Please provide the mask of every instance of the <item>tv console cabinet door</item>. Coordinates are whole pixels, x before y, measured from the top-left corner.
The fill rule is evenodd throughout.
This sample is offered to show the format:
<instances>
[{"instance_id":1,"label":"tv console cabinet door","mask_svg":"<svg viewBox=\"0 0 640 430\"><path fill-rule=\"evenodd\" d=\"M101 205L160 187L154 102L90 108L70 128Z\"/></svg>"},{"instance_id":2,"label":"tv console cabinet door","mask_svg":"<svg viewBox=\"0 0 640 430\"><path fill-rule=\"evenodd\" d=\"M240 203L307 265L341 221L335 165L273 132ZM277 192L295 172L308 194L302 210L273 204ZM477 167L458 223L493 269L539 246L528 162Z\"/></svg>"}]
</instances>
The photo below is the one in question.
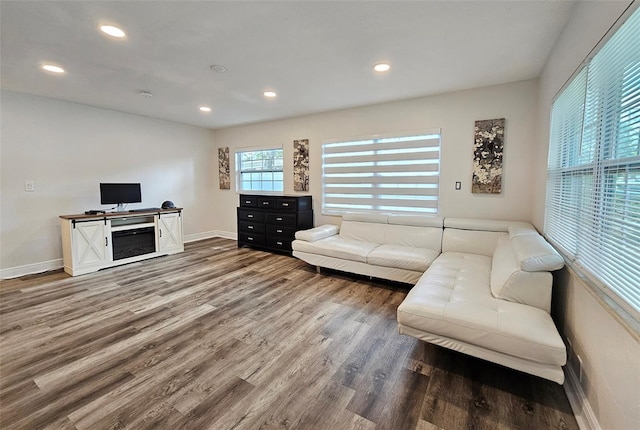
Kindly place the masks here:
<instances>
[{"instance_id":1,"label":"tv console cabinet door","mask_svg":"<svg viewBox=\"0 0 640 430\"><path fill-rule=\"evenodd\" d=\"M95 221L77 222L72 229L72 235L73 269L82 271L88 268L94 269L104 266L112 260L111 249L110 221L98 220Z\"/></svg>"},{"instance_id":2,"label":"tv console cabinet door","mask_svg":"<svg viewBox=\"0 0 640 430\"><path fill-rule=\"evenodd\" d=\"M171 213L161 214L157 215L157 237L158 251L170 253L181 252L184 250L182 222L181 212L173 212Z\"/></svg>"}]
</instances>

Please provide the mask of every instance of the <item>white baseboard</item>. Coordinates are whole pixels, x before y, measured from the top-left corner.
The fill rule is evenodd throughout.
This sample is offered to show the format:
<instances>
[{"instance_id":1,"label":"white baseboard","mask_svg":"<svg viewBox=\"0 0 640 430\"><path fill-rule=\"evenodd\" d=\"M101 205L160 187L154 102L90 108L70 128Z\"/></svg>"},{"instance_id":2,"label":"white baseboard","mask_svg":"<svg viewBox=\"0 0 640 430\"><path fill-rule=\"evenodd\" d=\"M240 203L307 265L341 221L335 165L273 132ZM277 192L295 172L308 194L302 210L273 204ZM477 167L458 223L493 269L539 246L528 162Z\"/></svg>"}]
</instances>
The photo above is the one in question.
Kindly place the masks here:
<instances>
[{"instance_id":1,"label":"white baseboard","mask_svg":"<svg viewBox=\"0 0 640 430\"><path fill-rule=\"evenodd\" d=\"M63 267L63 259L56 259L53 260L9 268L3 269L0 270L0 279L10 279L31 274L40 273L59 269Z\"/></svg>"},{"instance_id":2,"label":"white baseboard","mask_svg":"<svg viewBox=\"0 0 640 430\"><path fill-rule=\"evenodd\" d=\"M0 279L10 279L32 274L40 273L59 269L63 267L63 259L56 259L48 261L30 264L3 269L0 269ZM209 232L199 233L184 236L184 242L187 243L210 238L219 237L235 240L237 240L237 233L214 230Z\"/></svg>"},{"instance_id":3,"label":"white baseboard","mask_svg":"<svg viewBox=\"0 0 640 430\"><path fill-rule=\"evenodd\" d=\"M184 242L187 243L216 237L220 237L235 240L237 240L237 233L215 230L213 231L193 234L184 236Z\"/></svg>"},{"instance_id":4,"label":"white baseboard","mask_svg":"<svg viewBox=\"0 0 640 430\"><path fill-rule=\"evenodd\" d=\"M563 387L568 398L573 412L579 427L582 430L602 430L602 429L580 384L579 379L576 375L571 366L568 365L564 367L566 379Z\"/></svg>"}]
</instances>

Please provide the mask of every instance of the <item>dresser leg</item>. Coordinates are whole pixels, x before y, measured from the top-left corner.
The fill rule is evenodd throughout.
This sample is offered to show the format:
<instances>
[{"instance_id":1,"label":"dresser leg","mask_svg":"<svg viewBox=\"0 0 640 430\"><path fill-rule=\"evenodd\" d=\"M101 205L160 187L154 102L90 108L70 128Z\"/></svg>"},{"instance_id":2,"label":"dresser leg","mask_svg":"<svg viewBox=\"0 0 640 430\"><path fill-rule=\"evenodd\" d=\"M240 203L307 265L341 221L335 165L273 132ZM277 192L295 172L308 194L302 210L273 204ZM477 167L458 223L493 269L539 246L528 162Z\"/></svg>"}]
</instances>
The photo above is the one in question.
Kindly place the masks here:
<instances>
[{"instance_id":1,"label":"dresser leg","mask_svg":"<svg viewBox=\"0 0 640 430\"><path fill-rule=\"evenodd\" d=\"M319 274L323 273L321 272L321 268L320 266L316 266L316 272Z\"/></svg>"}]
</instances>

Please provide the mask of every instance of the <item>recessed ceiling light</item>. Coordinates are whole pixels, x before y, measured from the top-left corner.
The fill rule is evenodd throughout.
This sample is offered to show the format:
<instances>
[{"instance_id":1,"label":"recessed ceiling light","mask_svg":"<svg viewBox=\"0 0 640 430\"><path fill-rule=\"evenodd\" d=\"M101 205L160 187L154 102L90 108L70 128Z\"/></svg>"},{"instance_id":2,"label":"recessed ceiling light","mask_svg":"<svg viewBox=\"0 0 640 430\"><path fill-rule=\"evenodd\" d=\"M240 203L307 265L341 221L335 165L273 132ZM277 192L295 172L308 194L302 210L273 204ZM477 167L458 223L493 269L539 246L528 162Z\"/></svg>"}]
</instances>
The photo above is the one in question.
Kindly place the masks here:
<instances>
[{"instance_id":1,"label":"recessed ceiling light","mask_svg":"<svg viewBox=\"0 0 640 430\"><path fill-rule=\"evenodd\" d=\"M200 106L199 109L200 111L205 112L211 112L211 108L207 106Z\"/></svg>"},{"instance_id":2,"label":"recessed ceiling light","mask_svg":"<svg viewBox=\"0 0 640 430\"><path fill-rule=\"evenodd\" d=\"M114 26L108 25L101 25L100 30L104 33L113 37L120 38L122 38L126 36L125 32L119 28Z\"/></svg>"},{"instance_id":3,"label":"recessed ceiling light","mask_svg":"<svg viewBox=\"0 0 640 430\"><path fill-rule=\"evenodd\" d=\"M275 92L271 91L266 91L262 94L266 97L270 98L274 98L278 95Z\"/></svg>"},{"instance_id":4,"label":"recessed ceiling light","mask_svg":"<svg viewBox=\"0 0 640 430\"><path fill-rule=\"evenodd\" d=\"M50 72L61 74L61 73L65 73L65 70L62 68L61 67L49 64L46 64L42 65L42 69L43 69Z\"/></svg>"},{"instance_id":5,"label":"recessed ceiling light","mask_svg":"<svg viewBox=\"0 0 640 430\"><path fill-rule=\"evenodd\" d=\"M373 66L374 70L378 72L385 72L389 70L390 69L390 65L386 63L379 63Z\"/></svg>"},{"instance_id":6,"label":"recessed ceiling light","mask_svg":"<svg viewBox=\"0 0 640 430\"><path fill-rule=\"evenodd\" d=\"M225 66L219 65L211 65L210 68L211 71L218 73L223 73L227 70Z\"/></svg>"}]
</instances>

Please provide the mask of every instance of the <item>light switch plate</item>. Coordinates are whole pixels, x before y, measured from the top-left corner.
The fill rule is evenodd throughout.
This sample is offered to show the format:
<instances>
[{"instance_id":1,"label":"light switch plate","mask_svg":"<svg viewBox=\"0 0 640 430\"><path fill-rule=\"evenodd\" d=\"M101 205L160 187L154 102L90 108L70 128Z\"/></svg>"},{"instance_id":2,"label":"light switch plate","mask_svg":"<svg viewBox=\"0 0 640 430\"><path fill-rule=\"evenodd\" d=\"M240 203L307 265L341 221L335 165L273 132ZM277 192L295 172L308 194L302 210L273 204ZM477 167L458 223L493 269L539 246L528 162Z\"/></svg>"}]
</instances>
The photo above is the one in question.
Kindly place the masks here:
<instances>
[{"instance_id":1,"label":"light switch plate","mask_svg":"<svg viewBox=\"0 0 640 430\"><path fill-rule=\"evenodd\" d=\"M456 181L455 184L455 190L461 190L461 183L460 181Z\"/></svg>"}]
</instances>

